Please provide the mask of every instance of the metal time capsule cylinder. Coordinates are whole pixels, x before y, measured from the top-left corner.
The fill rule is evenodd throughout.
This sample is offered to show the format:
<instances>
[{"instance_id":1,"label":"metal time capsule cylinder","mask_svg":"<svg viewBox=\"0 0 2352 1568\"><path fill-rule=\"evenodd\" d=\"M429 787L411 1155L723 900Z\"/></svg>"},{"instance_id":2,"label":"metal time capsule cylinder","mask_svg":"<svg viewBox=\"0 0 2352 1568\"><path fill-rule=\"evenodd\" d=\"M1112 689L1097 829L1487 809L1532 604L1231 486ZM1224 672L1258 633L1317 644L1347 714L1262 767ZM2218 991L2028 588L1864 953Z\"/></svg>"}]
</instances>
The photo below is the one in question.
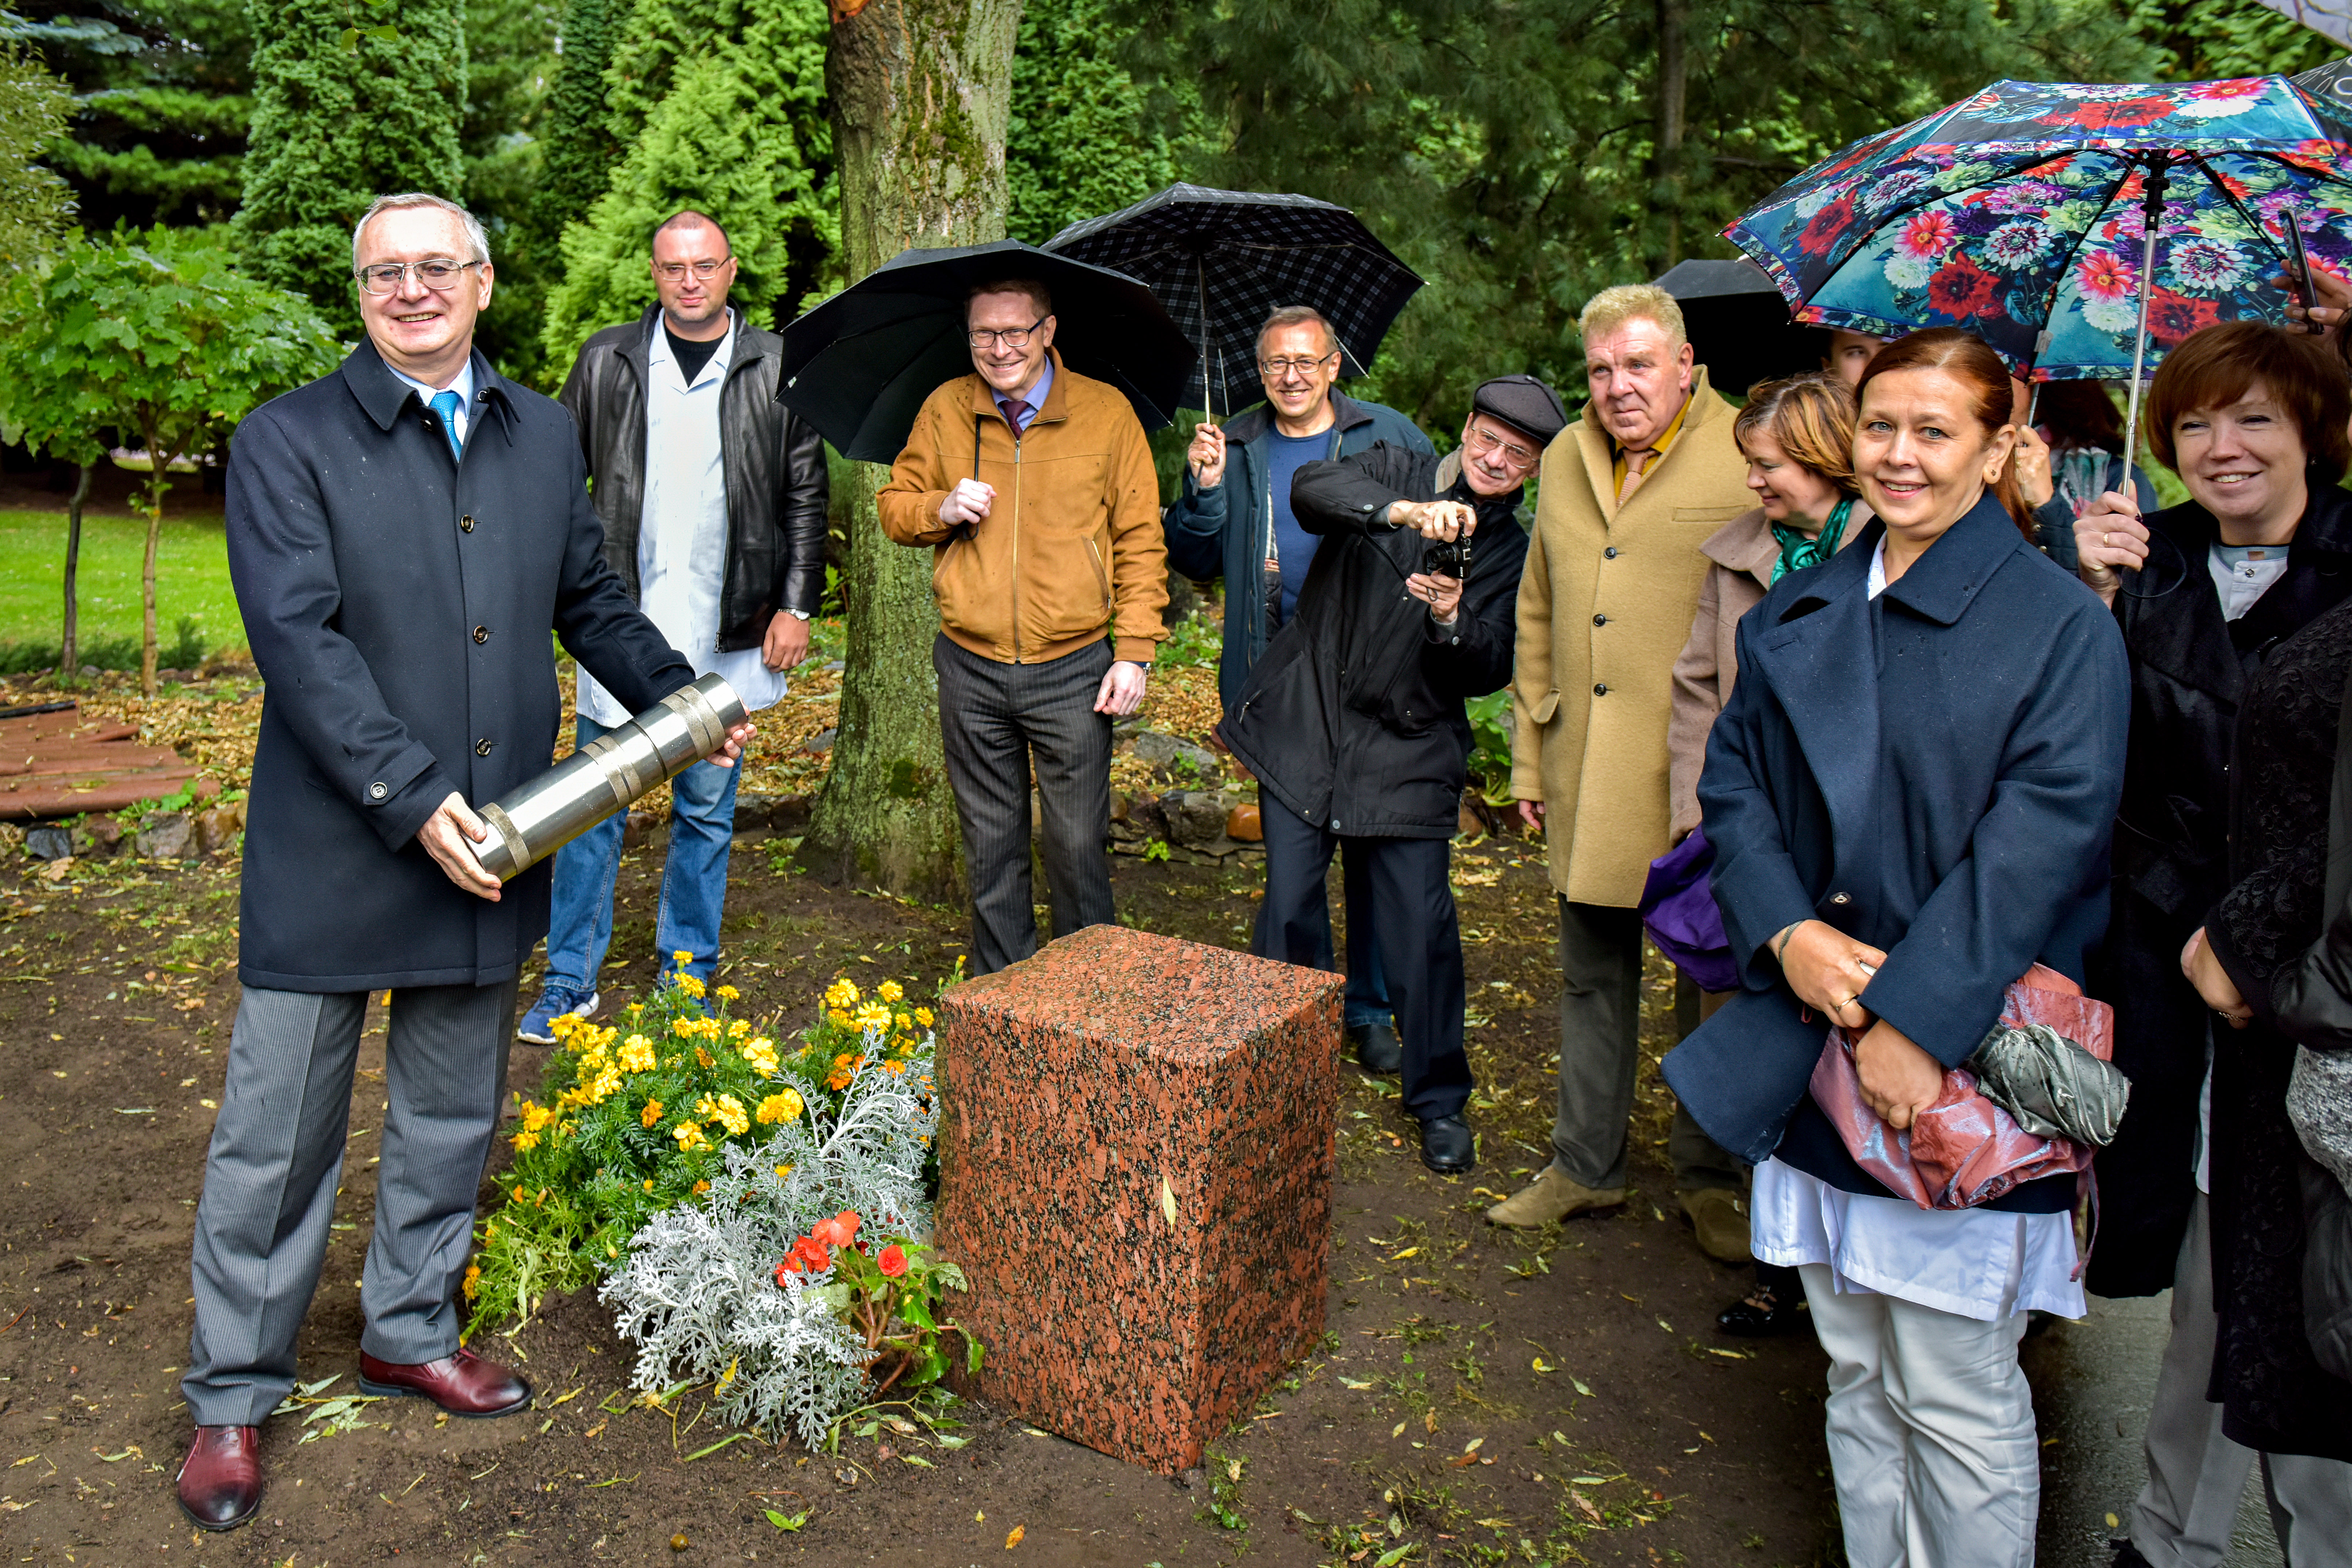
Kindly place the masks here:
<instances>
[{"instance_id":1,"label":"metal time capsule cylinder","mask_svg":"<svg viewBox=\"0 0 2352 1568\"><path fill-rule=\"evenodd\" d=\"M749 721L742 701L724 679L709 673L578 750L574 754L500 800L478 809L491 836L473 849L483 868L502 879L513 877L719 748L731 729Z\"/></svg>"}]
</instances>

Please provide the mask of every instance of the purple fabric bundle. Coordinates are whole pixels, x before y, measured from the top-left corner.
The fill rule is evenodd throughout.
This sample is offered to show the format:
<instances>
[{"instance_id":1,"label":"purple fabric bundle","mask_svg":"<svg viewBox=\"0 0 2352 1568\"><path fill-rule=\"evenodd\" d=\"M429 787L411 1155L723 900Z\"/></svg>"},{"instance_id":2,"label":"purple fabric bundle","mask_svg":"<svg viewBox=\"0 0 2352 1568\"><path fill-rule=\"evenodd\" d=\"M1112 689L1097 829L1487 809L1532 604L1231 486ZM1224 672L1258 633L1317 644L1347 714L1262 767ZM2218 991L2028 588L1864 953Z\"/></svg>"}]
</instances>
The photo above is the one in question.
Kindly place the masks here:
<instances>
[{"instance_id":1,"label":"purple fabric bundle","mask_svg":"<svg viewBox=\"0 0 2352 1568\"><path fill-rule=\"evenodd\" d=\"M1696 829L1664 856L1654 860L1640 900L1639 912L1645 930L1662 952L1706 992L1735 991L1739 985L1738 969L1731 953L1719 910L1710 892L1709 875L1715 857L1702 829Z\"/></svg>"}]
</instances>

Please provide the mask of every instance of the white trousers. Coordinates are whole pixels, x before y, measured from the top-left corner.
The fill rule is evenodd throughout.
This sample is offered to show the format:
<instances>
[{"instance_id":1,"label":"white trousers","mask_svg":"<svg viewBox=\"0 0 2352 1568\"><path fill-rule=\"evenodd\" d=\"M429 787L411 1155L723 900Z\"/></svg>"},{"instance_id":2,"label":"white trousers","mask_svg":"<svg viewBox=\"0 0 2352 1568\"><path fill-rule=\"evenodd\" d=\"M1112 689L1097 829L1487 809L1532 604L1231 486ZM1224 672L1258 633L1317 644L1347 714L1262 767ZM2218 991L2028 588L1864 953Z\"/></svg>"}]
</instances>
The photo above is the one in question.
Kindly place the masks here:
<instances>
[{"instance_id":1,"label":"white trousers","mask_svg":"<svg viewBox=\"0 0 2352 1568\"><path fill-rule=\"evenodd\" d=\"M2218 1326L2212 1296L2209 1199L2196 1195L2179 1259L2171 1307L2171 1335L2163 1356L2144 1441L2149 1479L2130 1510L2128 1537L2153 1568L2221 1568L2228 1557L2239 1503L2258 1455L2222 1434L2222 1406L2206 1400ZM2352 1465L2302 1456L2262 1455L2267 1501L2287 1568L2352 1568Z\"/></svg>"},{"instance_id":2,"label":"white trousers","mask_svg":"<svg viewBox=\"0 0 2352 1568\"><path fill-rule=\"evenodd\" d=\"M1831 1361L1825 1430L1850 1568L2031 1568L2034 1559L2041 1475L2031 1392L2016 1354L2028 1318L2021 1310L1989 1323L1874 1292L1839 1293L1828 1266L1811 1263L1801 1268L1814 1329Z\"/></svg>"}]
</instances>

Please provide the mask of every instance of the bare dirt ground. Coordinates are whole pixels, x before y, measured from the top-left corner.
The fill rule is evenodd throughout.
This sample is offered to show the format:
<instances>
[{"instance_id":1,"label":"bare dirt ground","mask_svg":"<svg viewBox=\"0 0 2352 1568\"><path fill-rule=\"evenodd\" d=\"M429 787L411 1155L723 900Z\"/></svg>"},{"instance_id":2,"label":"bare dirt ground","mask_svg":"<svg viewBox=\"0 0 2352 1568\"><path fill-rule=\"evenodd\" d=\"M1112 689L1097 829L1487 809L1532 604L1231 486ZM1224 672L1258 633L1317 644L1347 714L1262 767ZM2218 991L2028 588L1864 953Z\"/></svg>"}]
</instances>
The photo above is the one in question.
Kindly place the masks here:
<instances>
[{"instance_id":1,"label":"bare dirt ground","mask_svg":"<svg viewBox=\"0 0 2352 1568\"><path fill-rule=\"evenodd\" d=\"M1812 1563L1830 1538L1816 1350L1805 1341L1745 1344L1716 1336L1710 1320L1739 1278L1703 1259L1676 1219L1661 1167L1664 1104L1646 1074L1634 1200L1619 1214L1526 1237L1492 1230L1479 1213L1546 1157L1556 1037L1551 899L1531 858L1492 840L1460 854L1474 1003L1482 1163L1474 1176L1443 1180L1423 1172L1391 1089L1350 1073L1339 1121L1341 1169L1326 1342L1216 1445L1208 1466L1181 1486L1031 1429L1012 1412L968 1407L970 1445L954 1452L881 1428L827 1455L725 1438L691 1391L657 1408L632 1402L629 1354L592 1295L549 1302L539 1319L481 1347L520 1362L540 1389L528 1417L454 1423L414 1401L367 1404L350 1428L282 1414L265 1429L269 1486L261 1523L229 1536L198 1536L178 1516L169 1489L187 1428L175 1379L188 1342L188 1233L236 1002L234 864L78 863L54 882L21 856L0 873L0 1538L13 1562L121 1563L132 1559L319 1568L400 1556L427 1563L824 1561L889 1555L922 1563ZM728 927L730 975L751 1002L799 1011L834 974L934 983L963 948L961 914L815 885L758 844L737 851ZM334 1246L299 1347L304 1379L355 1376L358 1279L372 1215L381 1034L363 1054ZM1246 943L1254 870L1119 860L1121 915L1140 926L1232 946ZM625 868L611 997L647 981L657 860L637 854ZM541 1058L518 1047L511 1087L535 1090ZM807 1522L780 1532L765 1512Z\"/></svg>"}]
</instances>

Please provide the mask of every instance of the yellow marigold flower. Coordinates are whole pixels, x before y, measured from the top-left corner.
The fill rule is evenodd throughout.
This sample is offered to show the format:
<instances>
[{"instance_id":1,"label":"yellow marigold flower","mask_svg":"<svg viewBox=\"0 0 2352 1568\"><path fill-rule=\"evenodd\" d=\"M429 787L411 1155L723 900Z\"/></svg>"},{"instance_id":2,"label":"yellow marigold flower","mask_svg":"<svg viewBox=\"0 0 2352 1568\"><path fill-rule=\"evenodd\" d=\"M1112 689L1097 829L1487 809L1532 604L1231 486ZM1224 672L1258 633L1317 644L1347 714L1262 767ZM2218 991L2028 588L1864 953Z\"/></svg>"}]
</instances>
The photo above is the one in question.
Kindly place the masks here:
<instances>
[{"instance_id":1,"label":"yellow marigold flower","mask_svg":"<svg viewBox=\"0 0 2352 1568\"><path fill-rule=\"evenodd\" d=\"M698 1194L707 1193L711 1189L711 1184L707 1180L699 1180L695 1185L693 1191Z\"/></svg>"},{"instance_id":2,"label":"yellow marigold flower","mask_svg":"<svg viewBox=\"0 0 2352 1568\"><path fill-rule=\"evenodd\" d=\"M902 1032L911 1027L911 1020L906 1013L900 1013L895 1016L894 1022L895 1027Z\"/></svg>"},{"instance_id":3,"label":"yellow marigold flower","mask_svg":"<svg viewBox=\"0 0 2352 1568\"><path fill-rule=\"evenodd\" d=\"M883 1002L894 1004L901 1000L904 995L903 987L894 980L882 982L877 988L877 994Z\"/></svg>"},{"instance_id":4,"label":"yellow marigold flower","mask_svg":"<svg viewBox=\"0 0 2352 1568\"><path fill-rule=\"evenodd\" d=\"M740 991L730 984L723 984L717 988L716 994L722 999L730 1002L740 999Z\"/></svg>"},{"instance_id":5,"label":"yellow marigold flower","mask_svg":"<svg viewBox=\"0 0 2352 1568\"><path fill-rule=\"evenodd\" d=\"M462 1293L467 1300L473 1300L478 1292L481 1271L478 1265L469 1265L465 1274L462 1284Z\"/></svg>"},{"instance_id":6,"label":"yellow marigold flower","mask_svg":"<svg viewBox=\"0 0 2352 1568\"><path fill-rule=\"evenodd\" d=\"M714 1065L714 1058L701 1047L697 1046L695 1053L698 1065L708 1069Z\"/></svg>"},{"instance_id":7,"label":"yellow marigold flower","mask_svg":"<svg viewBox=\"0 0 2352 1568\"><path fill-rule=\"evenodd\" d=\"M796 1090L787 1088L768 1096L760 1103L756 1113L758 1121L764 1126L796 1120L804 1109L803 1099Z\"/></svg>"},{"instance_id":8,"label":"yellow marigold flower","mask_svg":"<svg viewBox=\"0 0 2352 1568\"><path fill-rule=\"evenodd\" d=\"M789 1177L794 1167L786 1164L774 1167L774 1173L778 1179L782 1180Z\"/></svg>"},{"instance_id":9,"label":"yellow marigold flower","mask_svg":"<svg viewBox=\"0 0 2352 1568\"><path fill-rule=\"evenodd\" d=\"M643 1183L643 1189L646 1192L650 1193L654 1188L654 1181L650 1178L646 1178Z\"/></svg>"},{"instance_id":10,"label":"yellow marigold flower","mask_svg":"<svg viewBox=\"0 0 2352 1568\"><path fill-rule=\"evenodd\" d=\"M836 1007L830 1010L827 1016L830 1022L838 1027L846 1028L852 1026L852 1020L850 1015L843 1009Z\"/></svg>"},{"instance_id":11,"label":"yellow marigold flower","mask_svg":"<svg viewBox=\"0 0 2352 1568\"><path fill-rule=\"evenodd\" d=\"M539 1106L526 1100L523 1104L523 1120L525 1131L534 1132L541 1131L555 1117L551 1110Z\"/></svg>"},{"instance_id":12,"label":"yellow marigold flower","mask_svg":"<svg viewBox=\"0 0 2352 1568\"><path fill-rule=\"evenodd\" d=\"M676 988L691 997L698 999L707 994L704 983L693 975L680 973L675 976L674 983Z\"/></svg>"},{"instance_id":13,"label":"yellow marigold flower","mask_svg":"<svg viewBox=\"0 0 2352 1568\"><path fill-rule=\"evenodd\" d=\"M860 993L855 983L846 977L837 978L824 994L824 1000L828 1008L845 1009L857 1004L860 999Z\"/></svg>"},{"instance_id":14,"label":"yellow marigold flower","mask_svg":"<svg viewBox=\"0 0 2352 1568\"><path fill-rule=\"evenodd\" d=\"M649 1100L640 1112L641 1126L649 1129L660 1121L664 1114L664 1105L657 1100ZM646 1189L650 1190L651 1184L649 1181Z\"/></svg>"},{"instance_id":15,"label":"yellow marigold flower","mask_svg":"<svg viewBox=\"0 0 2352 1568\"><path fill-rule=\"evenodd\" d=\"M680 965L686 964L691 962L693 958L691 952L685 950L675 950L672 954L675 963Z\"/></svg>"},{"instance_id":16,"label":"yellow marigold flower","mask_svg":"<svg viewBox=\"0 0 2352 1568\"><path fill-rule=\"evenodd\" d=\"M691 1037L698 1030L697 1020L682 1017L673 1021L671 1027L673 1033L681 1037Z\"/></svg>"},{"instance_id":17,"label":"yellow marigold flower","mask_svg":"<svg viewBox=\"0 0 2352 1568\"><path fill-rule=\"evenodd\" d=\"M780 1065L776 1051L772 1044L763 1040L756 1040L741 1048L741 1054L746 1061L765 1076L772 1077L780 1072Z\"/></svg>"},{"instance_id":18,"label":"yellow marigold flower","mask_svg":"<svg viewBox=\"0 0 2352 1568\"><path fill-rule=\"evenodd\" d=\"M730 1022L727 1026L726 1031L730 1038L740 1040L748 1036L751 1026L748 1020L737 1019Z\"/></svg>"},{"instance_id":19,"label":"yellow marigold flower","mask_svg":"<svg viewBox=\"0 0 2352 1568\"><path fill-rule=\"evenodd\" d=\"M700 1123L691 1121L681 1121L673 1129L672 1135L681 1152L689 1152L708 1147L708 1141Z\"/></svg>"},{"instance_id":20,"label":"yellow marigold flower","mask_svg":"<svg viewBox=\"0 0 2352 1568\"><path fill-rule=\"evenodd\" d=\"M749 1118L740 1101L733 1095L722 1094L717 1098L716 1114L730 1135L740 1136L747 1132L751 1124Z\"/></svg>"},{"instance_id":21,"label":"yellow marigold flower","mask_svg":"<svg viewBox=\"0 0 2352 1568\"><path fill-rule=\"evenodd\" d=\"M917 1022L925 1028L930 1028L934 1023L934 1016L929 1008L918 1006L914 1011L914 1016Z\"/></svg>"},{"instance_id":22,"label":"yellow marigold flower","mask_svg":"<svg viewBox=\"0 0 2352 1568\"><path fill-rule=\"evenodd\" d=\"M512 1192L512 1199L518 1203L524 1201L525 1192L521 1186L518 1185Z\"/></svg>"},{"instance_id":23,"label":"yellow marigold flower","mask_svg":"<svg viewBox=\"0 0 2352 1568\"><path fill-rule=\"evenodd\" d=\"M521 1131L513 1135L511 1142L517 1152L527 1152L536 1147L540 1141L538 1135L530 1131Z\"/></svg>"},{"instance_id":24,"label":"yellow marigold flower","mask_svg":"<svg viewBox=\"0 0 2352 1568\"><path fill-rule=\"evenodd\" d=\"M640 1034L633 1034L623 1045L616 1060L620 1068L633 1073L653 1070L656 1064L656 1057L651 1041Z\"/></svg>"}]
</instances>

